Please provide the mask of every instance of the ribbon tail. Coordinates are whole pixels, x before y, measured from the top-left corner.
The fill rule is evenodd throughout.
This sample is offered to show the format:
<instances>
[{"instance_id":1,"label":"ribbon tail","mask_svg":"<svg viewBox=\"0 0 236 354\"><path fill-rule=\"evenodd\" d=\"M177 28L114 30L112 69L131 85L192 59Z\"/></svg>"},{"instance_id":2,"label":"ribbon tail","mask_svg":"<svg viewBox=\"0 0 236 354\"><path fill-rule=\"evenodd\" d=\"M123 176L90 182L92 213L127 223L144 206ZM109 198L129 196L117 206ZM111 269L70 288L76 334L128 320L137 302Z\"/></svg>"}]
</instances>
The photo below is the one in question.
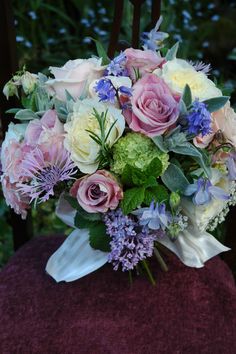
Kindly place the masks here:
<instances>
[{"instance_id":1,"label":"ribbon tail","mask_svg":"<svg viewBox=\"0 0 236 354\"><path fill-rule=\"evenodd\" d=\"M56 280L56 282L64 281L68 282L76 280L102 267L108 260L108 253L93 249L90 245L89 240L89 229L79 229L75 227L74 220L76 212L65 199L63 193L59 199L56 210L56 214L63 222L69 226L75 228L62 244L54 254L49 259L46 266L46 272Z\"/></svg>"},{"instance_id":2,"label":"ribbon tail","mask_svg":"<svg viewBox=\"0 0 236 354\"><path fill-rule=\"evenodd\" d=\"M75 229L66 239L62 245L59 248L49 259L46 266L46 272L56 280L56 282L64 281L69 282L76 280L100 268L107 262L108 258L108 253L103 252L98 250L94 250L89 243L89 231L84 229L83 230Z\"/></svg>"},{"instance_id":3,"label":"ribbon tail","mask_svg":"<svg viewBox=\"0 0 236 354\"><path fill-rule=\"evenodd\" d=\"M186 265L190 267L200 268L203 267L205 262L211 258L222 252L231 250L223 245L214 237L206 231L201 231L195 226L191 226L179 234L176 241L171 241L167 235L157 241L162 244L176 254L181 261Z\"/></svg>"}]
</instances>

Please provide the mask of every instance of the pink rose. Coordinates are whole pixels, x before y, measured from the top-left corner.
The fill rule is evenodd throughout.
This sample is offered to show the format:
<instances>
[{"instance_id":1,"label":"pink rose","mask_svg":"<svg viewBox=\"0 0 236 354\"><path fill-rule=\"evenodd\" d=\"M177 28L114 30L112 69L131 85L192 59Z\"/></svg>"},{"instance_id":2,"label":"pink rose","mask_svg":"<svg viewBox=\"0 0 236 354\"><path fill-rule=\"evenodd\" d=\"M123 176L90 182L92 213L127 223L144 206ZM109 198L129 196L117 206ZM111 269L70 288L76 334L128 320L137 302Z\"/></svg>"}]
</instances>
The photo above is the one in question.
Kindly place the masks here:
<instances>
[{"instance_id":1,"label":"pink rose","mask_svg":"<svg viewBox=\"0 0 236 354\"><path fill-rule=\"evenodd\" d=\"M110 209L114 209L118 206L119 202L123 197L123 192L121 188L116 180L111 173L104 170L98 170L97 172L91 175L88 175L77 180L72 187L70 191L71 195L76 198L83 209L90 213L102 212L103 213Z\"/></svg>"},{"instance_id":2,"label":"pink rose","mask_svg":"<svg viewBox=\"0 0 236 354\"><path fill-rule=\"evenodd\" d=\"M179 97L174 96L164 81L153 74L146 74L144 77L136 82L133 87L133 94L130 101L131 105L131 110L127 109L124 113L129 126L133 131L140 132L150 137L152 137L163 134L169 128L173 126L177 119L179 114Z\"/></svg>"},{"instance_id":3,"label":"pink rose","mask_svg":"<svg viewBox=\"0 0 236 354\"><path fill-rule=\"evenodd\" d=\"M8 176L10 184L11 183L15 183L20 181L21 180L25 180L25 174L23 170L21 165L22 161L24 158L25 154L31 151L31 146L28 145L24 143L21 143L15 140L9 140L8 145L4 146L4 148L1 154L2 156L1 160L2 164L2 172L6 175Z\"/></svg>"},{"instance_id":4,"label":"pink rose","mask_svg":"<svg viewBox=\"0 0 236 354\"><path fill-rule=\"evenodd\" d=\"M127 58L126 67L129 73L129 76L134 80L136 76L135 77L135 73L134 69L138 69L141 76L151 72L160 66L164 61L165 60L153 51L151 50L147 50L143 51L138 49L129 48L124 51L124 52Z\"/></svg>"},{"instance_id":5,"label":"pink rose","mask_svg":"<svg viewBox=\"0 0 236 354\"><path fill-rule=\"evenodd\" d=\"M212 133L208 135L201 137L203 136L197 136L194 140L194 144L197 146L201 148L205 148L206 147L210 144L214 137L216 132L220 130L225 140L230 143L236 148L236 114L232 108L231 109L230 104L228 101L224 107L217 111L212 113L211 115L212 119Z\"/></svg>"},{"instance_id":6,"label":"pink rose","mask_svg":"<svg viewBox=\"0 0 236 354\"><path fill-rule=\"evenodd\" d=\"M90 58L88 59L82 59L70 60L62 67L50 67L50 72L54 75L55 79L49 79L46 83L51 94L55 94L58 99L64 101L66 100L66 89L70 94L74 99L79 98L82 94L85 95L88 93L88 88L90 83L95 80L100 78L102 76L105 67L101 66L101 59Z\"/></svg>"},{"instance_id":7,"label":"pink rose","mask_svg":"<svg viewBox=\"0 0 236 354\"><path fill-rule=\"evenodd\" d=\"M27 144L36 145L41 145L45 147L56 144L57 145L63 142L64 138L64 127L58 118L55 110L48 110L41 119L37 119L30 121L26 129L25 136L25 140Z\"/></svg>"},{"instance_id":8,"label":"pink rose","mask_svg":"<svg viewBox=\"0 0 236 354\"><path fill-rule=\"evenodd\" d=\"M5 175L2 179L2 186L3 194L5 198L6 202L7 205L14 209L15 213L21 215L22 219L25 219L27 215L27 209L29 209L30 205L29 206L30 201L29 198L18 191L17 184L10 183L9 178Z\"/></svg>"}]
</instances>

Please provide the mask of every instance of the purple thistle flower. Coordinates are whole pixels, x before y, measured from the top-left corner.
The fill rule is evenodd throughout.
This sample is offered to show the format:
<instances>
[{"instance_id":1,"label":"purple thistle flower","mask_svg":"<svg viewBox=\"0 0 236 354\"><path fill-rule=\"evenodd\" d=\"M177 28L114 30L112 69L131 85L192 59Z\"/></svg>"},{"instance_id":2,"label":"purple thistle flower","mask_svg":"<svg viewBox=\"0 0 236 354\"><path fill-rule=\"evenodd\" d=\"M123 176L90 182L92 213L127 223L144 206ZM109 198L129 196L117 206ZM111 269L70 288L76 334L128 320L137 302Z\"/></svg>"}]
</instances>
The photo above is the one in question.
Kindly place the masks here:
<instances>
[{"instance_id":1,"label":"purple thistle flower","mask_svg":"<svg viewBox=\"0 0 236 354\"><path fill-rule=\"evenodd\" d=\"M190 61L189 63L194 67L196 71L198 71L202 72L206 75L210 75L209 74L211 70L211 64L207 64L201 61L197 61L197 62Z\"/></svg>"},{"instance_id":2,"label":"purple thistle flower","mask_svg":"<svg viewBox=\"0 0 236 354\"><path fill-rule=\"evenodd\" d=\"M138 209L131 214L133 214L139 217L139 221L140 225L147 226L152 230L164 230L168 227L167 226L171 219L171 214L167 211L166 210L166 205L163 203L160 204L156 203L156 207L154 201L150 204L150 208L142 208Z\"/></svg>"},{"instance_id":3,"label":"purple thistle flower","mask_svg":"<svg viewBox=\"0 0 236 354\"><path fill-rule=\"evenodd\" d=\"M110 79L100 79L96 84L94 87L95 91L97 92L98 96L102 102L107 102L114 103L116 95L116 91Z\"/></svg>"},{"instance_id":4,"label":"purple thistle flower","mask_svg":"<svg viewBox=\"0 0 236 354\"><path fill-rule=\"evenodd\" d=\"M105 75L120 76L128 76L128 72L125 66L126 64L126 59L127 61L126 55L122 52L110 62L105 71Z\"/></svg>"},{"instance_id":5,"label":"purple thistle flower","mask_svg":"<svg viewBox=\"0 0 236 354\"><path fill-rule=\"evenodd\" d=\"M49 155L43 153L41 149L37 147L26 155L24 160L22 162L22 169L25 173L25 175L31 181L28 183L19 183L17 186L20 192L27 195L31 198L30 202L39 200L39 202L44 202L48 200L50 196L54 195L54 189L56 185L60 182L70 180L76 172L74 163L71 161L69 153L63 148L59 149L54 145L48 153Z\"/></svg>"},{"instance_id":6,"label":"purple thistle flower","mask_svg":"<svg viewBox=\"0 0 236 354\"><path fill-rule=\"evenodd\" d=\"M212 201L213 198L218 199L224 200L225 201L229 199L229 195L221 188L213 185L212 184L209 180L201 177L196 181L192 184L188 185L184 193L184 195L189 196L193 195L192 201L193 200L194 205L202 205L207 204Z\"/></svg>"},{"instance_id":7,"label":"purple thistle flower","mask_svg":"<svg viewBox=\"0 0 236 354\"><path fill-rule=\"evenodd\" d=\"M169 36L167 33L158 31L163 19L161 15L159 19L160 20L158 20L154 29L153 29L149 32L143 32L141 36L141 41L143 42L143 46L144 50L148 50L149 49L153 51L155 51L163 47L163 41Z\"/></svg>"},{"instance_id":8,"label":"purple thistle flower","mask_svg":"<svg viewBox=\"0 0 236 354\"><path fill-rule=\"evenodd\" d=\"M192 104L192 107L190 111L186 116L187 123L188 125L187 129L189 134L194 134L195 136L199 134L203 134L201 135L204 136L212 132L211 125L211 117L210 113L207 109L207 105L204 103L196 99Z\"/></svg>"},{"instance_id":9,"label":"purple thistle flower","mask_svg":"<svg viewBox=\"0 0 236 354\"><path fill-rule=\"evenodd\" d=\"M131 270L142 260L152 256L154 247L154 241L158 238L154 233L150 233L149 227L141 226L139 223L129 216L124 215L120 209L116 209L118 210L108 212L104 217L104 221L107 229L107 233L112 239L110 243L111 248L111 252L108 256L108 262L113 264L114 270L118 270L119 266L121 266L123 271Z\"/></svg>"}]
</instances>

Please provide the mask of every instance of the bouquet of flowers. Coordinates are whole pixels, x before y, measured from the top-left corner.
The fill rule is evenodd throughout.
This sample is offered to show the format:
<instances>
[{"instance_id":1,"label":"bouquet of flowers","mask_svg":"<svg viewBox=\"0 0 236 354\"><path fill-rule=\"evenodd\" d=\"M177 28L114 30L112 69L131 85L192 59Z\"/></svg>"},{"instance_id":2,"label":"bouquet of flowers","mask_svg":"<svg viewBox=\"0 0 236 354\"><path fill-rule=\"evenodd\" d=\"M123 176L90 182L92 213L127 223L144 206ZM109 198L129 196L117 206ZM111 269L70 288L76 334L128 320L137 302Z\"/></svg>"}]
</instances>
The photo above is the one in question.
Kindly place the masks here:
<instances>
[{"instance_id":1,"label":"bouquet of flowers","mask_svg":"<svg viewBox=\"0 0 236 354\"><path fill-rule=\"evenodd\" d=\"M165 246L177 255L185 265L200 268L210 258L228 249L210 234L224 219L231 205L235 204L236 154L236 114L230 105L229 96L224 96L221 89L209 78L211 66L200 62L196 63L178 58L178 42L170 49L166 48L164 42L168 34L158 31L161 19L152 31L142 35L143 49L128 48L111 60L107 56L101 44L96 40L98 55L87 59L70 60L62 67L49 67L52 78L42 74L32 74L24 69L14 75L4 88L5 97L15 95L20 98L24 109L11 109L19 123L10 123L1 150L2 175L1 180L3 192L8 205L24 218L30 206L45 202L52 197L58 199L56 214L68 225L74 229L62 245L49 259L45 270L57 281L72 281L92 272L109 261L115 270L130 271L143 268L154 283L147 259L154 254L160 259L159 247Z\"/></svg>"}]
</instances>

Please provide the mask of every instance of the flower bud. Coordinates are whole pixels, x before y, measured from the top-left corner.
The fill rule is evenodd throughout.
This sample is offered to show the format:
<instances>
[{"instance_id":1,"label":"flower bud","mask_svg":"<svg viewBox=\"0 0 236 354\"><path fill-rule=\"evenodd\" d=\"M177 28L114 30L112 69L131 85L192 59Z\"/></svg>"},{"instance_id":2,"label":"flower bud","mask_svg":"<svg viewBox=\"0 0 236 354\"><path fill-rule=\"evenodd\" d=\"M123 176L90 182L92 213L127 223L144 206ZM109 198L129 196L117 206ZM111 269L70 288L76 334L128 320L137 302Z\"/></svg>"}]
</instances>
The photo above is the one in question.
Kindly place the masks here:
<instances>
[{"instance_id":1,"label":"flower bud","mask_svg":"<svg viewBox=\"0 0 236 354\"><path fill-rule=\"evenodd\" d=\"M179 207L180 201L180 195L176 192L172 192L170 195L170 197L169 201L171 209L177 209L178 205Z\"/></svg>"},{"instance_id":2,"label":"flower bud","mask_svg":"<svg viewBox=\"0 0 236 354\"><path fill-rule=\"evenodd\" d=\"M34 90L37 80L37 75L31 73L27 71L22 75L21 80L21 82L23 90L26 95L31 94Z\"/></svg>"},{"instance_id":3,"label":"flower bud","mask_svg":"<svg viewBox=\"0 0 236 354\"><path fill-rule=\"evenodd\" d=\"M5 85L3 89L3 94L7 97L5 98L9 99L9 97L16 95L18 98L18 91L17 87L14 82L13 83L11 79L10 81L8 81Z\"/></svg>"}]
</instances>

